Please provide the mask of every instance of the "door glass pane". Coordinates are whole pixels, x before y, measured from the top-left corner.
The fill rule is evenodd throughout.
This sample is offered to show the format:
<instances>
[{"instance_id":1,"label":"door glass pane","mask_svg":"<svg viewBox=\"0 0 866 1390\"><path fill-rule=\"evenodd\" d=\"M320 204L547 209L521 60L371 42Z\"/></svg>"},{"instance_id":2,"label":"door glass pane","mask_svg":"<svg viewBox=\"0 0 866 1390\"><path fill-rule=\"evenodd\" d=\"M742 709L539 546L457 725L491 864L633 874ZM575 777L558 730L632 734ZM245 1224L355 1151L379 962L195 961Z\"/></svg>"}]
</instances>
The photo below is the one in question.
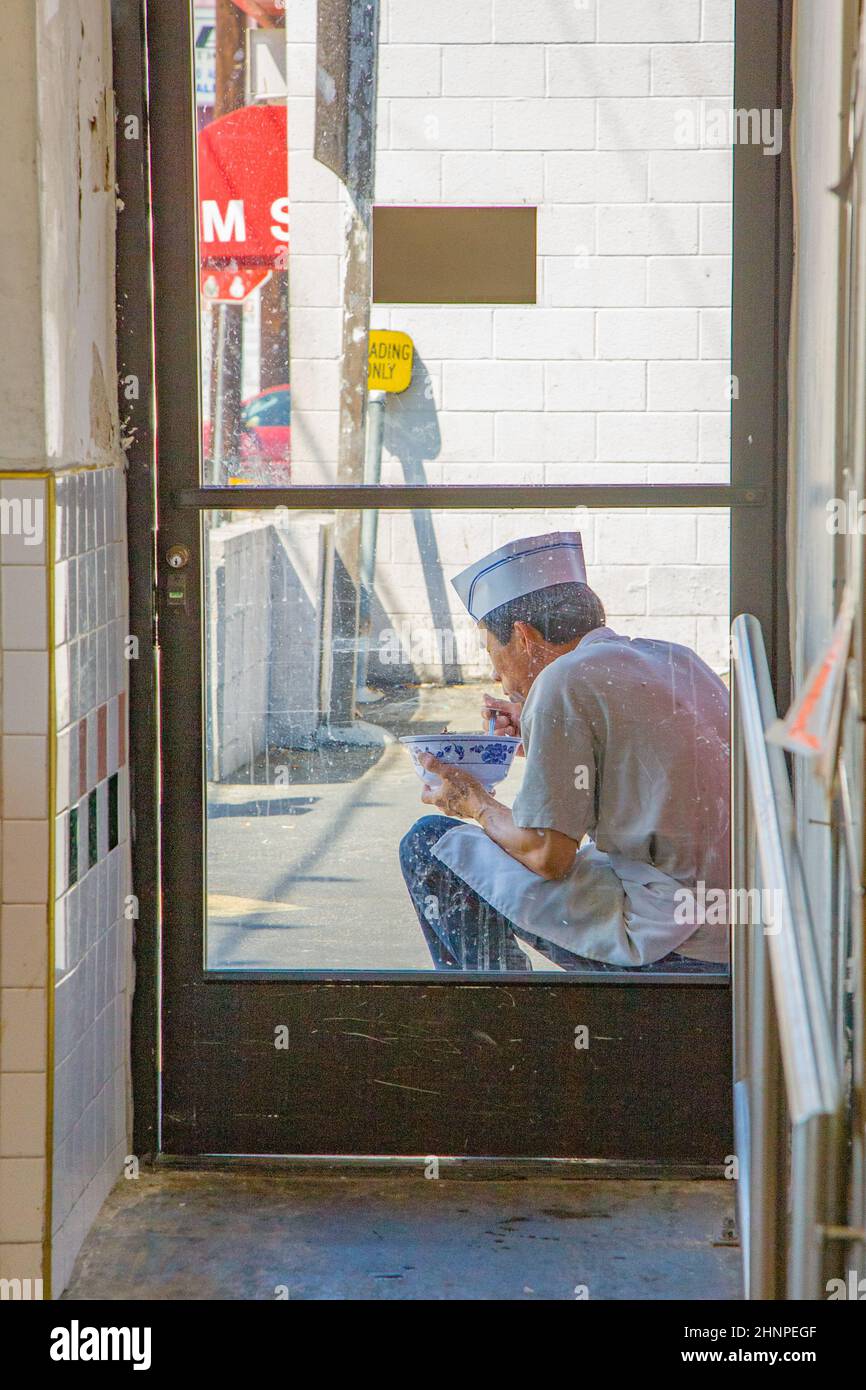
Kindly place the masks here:
<instances>
[{"instance_id":1,"label":"door glass pane","mask_svg":"<svg viewBox=\"0 0 866 1390\"><path fill-rule=\"evenodd\" d=\"M316 5L275 0L196 0L204 482L274 483L717 483L729 480L729 408L738 386L729 376L732 144L746 140L777 156L779 112L733 112L733 4L632 5L545 0L539 4L468 5L458 25L452 8L381 0L377 65L370 65L370 107L351 131L339 115L346 76L340 53L316 47ZM368 381L387 397L380 447L368 450L363 409ZM248 424L249 402L273 387L285 391L280 424ZM340 149L355 150L350 170L341 165ZM370 146L369 168L357 152Z\"/></svg>"},{"instance_id":2,"label":"door glass pane","mask_svg":"<svg viewBox=\"0 0 866 1390\"><path fill-rule=\"evenodd\" d=\"M206 957L209 968L243 970L572 969L575 943L586 942L593 958L640 964L647 940L634 946L621 920L622 882L653 869L651 895L727 882L728 514L724 511L456 511L298 512L210 512L204 524L206 797L207 807ZM404 737L443 735L441 755L470 770L508 807L532 775L531 795L522 802L524 827L558 830L553 856L531 871L504 849L487 882L488 898L513 911L515 867L539 896L516 938L473 898L448 902L422 831L415 831L414 905L401 871L400 842L422 816L442 813L419 799L422 785ZM575 531L580 534L588 584L606 613L575 605L575 569L561 570L554 614L517 606L522 629L502 630L501 596L531 586L533 570L505 589L481 575L470 600L476 612L498 609L500 626L485 631L469 616L451 580L499 547L512 546L502 574L538 547L513 544L546 535L544 563L571 565ZM543 676L551 693L522 758L508 739L491 739L481 712L483 696L537 696ZM615 874L591 866L575 901L557 897L544 872L571 872L578 843L584 860L599 856L584 835L618 858ZM572 671L574 634L583 636L576 655L597 654L591 670ZM445 918L461 944L449 953L436 933ZM682 941L703 922L683 915ZM581 905L583 889L593 902L594 926Z\"/></svg>"}]
</instances>

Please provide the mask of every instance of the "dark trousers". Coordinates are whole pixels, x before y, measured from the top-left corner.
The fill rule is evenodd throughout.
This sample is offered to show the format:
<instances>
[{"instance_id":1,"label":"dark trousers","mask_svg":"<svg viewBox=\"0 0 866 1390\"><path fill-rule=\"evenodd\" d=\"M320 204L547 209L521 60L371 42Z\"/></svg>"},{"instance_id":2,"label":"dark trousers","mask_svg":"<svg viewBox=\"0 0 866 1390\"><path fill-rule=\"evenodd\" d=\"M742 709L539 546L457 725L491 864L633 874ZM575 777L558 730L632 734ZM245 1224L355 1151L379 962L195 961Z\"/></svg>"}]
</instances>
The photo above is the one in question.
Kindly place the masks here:
<instances>
[{"instance_id":1,"label":"dark trousers","mask_svg":"<svg viewBox=\"0 0 866 1390\"><path fill-rule=\"evenodd\" d=\"M583 957L521 929L482 899L474 890L432 853L436 843L450 829L464 822L438 814L419 818L400 843L400 867L436 970L467 970L532 971L531 962L519 945L521 939L564 970L618 971L625 969L646 973L656 971L719 973L726 968L715 963L692 960L674 951L655 963L638 967L624 967Z\"/></svg>"}]
</instances>

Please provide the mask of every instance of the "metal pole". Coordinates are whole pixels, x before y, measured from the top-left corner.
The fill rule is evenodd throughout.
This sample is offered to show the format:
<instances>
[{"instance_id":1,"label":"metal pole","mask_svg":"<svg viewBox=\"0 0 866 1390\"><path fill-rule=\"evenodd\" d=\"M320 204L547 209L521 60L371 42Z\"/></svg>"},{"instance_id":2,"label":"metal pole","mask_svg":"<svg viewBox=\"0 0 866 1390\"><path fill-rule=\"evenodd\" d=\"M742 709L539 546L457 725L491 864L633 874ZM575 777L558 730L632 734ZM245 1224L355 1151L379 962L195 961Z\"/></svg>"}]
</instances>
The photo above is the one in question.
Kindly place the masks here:
<instances>
[{"instance_id":1,"label":"metal pole","mask_svg":"<svg viewBox=\"0 0 866 1390\"><path fill-rule=\"evenodd\" d=\"M383 698L379 692L372 691L366 686L372 625L372 610L374 594L377 537L379 513L378 509L369 509L362 513L360 577L359 620L359 641L356 697L360 703L369 703ZM384 430L386 395L378 392L369 397L367 405L367 423L364 484L376 485L380 484Z\"/></svg>"},{"instance_id":2,"label":"metal pole","mask_svg":"<svg viewBox=\"0 0 866 1390\"><path fill-rule=\"evenodd\" d=\"M217 483L222 482L222 470L224 450L223 394L226 339L226 304L221 302L215 306L217 313L217 325L214 360L211 367L214 384L211 428L212 430L212 459L213 481Z\"/></svg>"},{"instance_id":3,"label":"metal pole","mask_svg":"<svg viewBox=\"0 0 866 1390\"><path fill-rule=\"evenodd\" d=\"M336 148L320 149L320 132L317 113L316 157L337 168L350 196L344 265L339 444L337 466L337 483L355 485L362 482L364 468L367 355L371 294L371 220L375 159L377 58L379 18L378 0L336 0L319 11L317 37L318 64L324 71L342 54L336 66L343 89L331 105L345 116L331 132ZM332 606L332 654L328 725L336 739L359 736L354 724L359 626L361 527L360 512L340 512L334 522L335 545Z\"/></svg>"}]
</instances>

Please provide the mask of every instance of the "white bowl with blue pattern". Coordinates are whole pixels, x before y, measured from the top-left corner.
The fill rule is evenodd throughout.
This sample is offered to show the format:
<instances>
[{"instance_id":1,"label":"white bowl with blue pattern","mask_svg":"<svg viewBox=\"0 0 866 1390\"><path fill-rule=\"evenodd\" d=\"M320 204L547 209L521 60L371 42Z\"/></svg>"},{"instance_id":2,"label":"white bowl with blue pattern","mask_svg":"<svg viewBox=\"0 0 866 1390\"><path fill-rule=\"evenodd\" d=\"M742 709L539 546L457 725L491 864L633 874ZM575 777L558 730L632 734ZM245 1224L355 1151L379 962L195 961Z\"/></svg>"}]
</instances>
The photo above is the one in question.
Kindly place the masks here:
<instances>
[{"instance_id":1,"label":"white bowl with blue pattern","mask_svg":"<svg viewBox=\"0 0 866 1390\"><path fill-rule=\"evenodd\" d=\"M412 759L414 768L421 780L434 787L440 784L440 778L420 764L421 753L430 753L443 763L463 767L488 789L499 783L507 776L517 749L521 742L520 738L503 735L489 735L477 733L445 733L437 735L414 735L401 737L400 741L407 749Z\"/></svg>"}]
</instances>

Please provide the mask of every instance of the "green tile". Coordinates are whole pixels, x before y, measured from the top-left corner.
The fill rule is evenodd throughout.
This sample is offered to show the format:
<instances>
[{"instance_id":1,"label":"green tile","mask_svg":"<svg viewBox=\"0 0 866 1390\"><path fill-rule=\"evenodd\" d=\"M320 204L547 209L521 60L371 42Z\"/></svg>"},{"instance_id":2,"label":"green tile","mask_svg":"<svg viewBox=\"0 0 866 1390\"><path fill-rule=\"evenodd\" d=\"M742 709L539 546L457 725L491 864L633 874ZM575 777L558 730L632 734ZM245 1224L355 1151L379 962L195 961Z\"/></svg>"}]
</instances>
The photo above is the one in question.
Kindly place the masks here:
<instances>
[{"instance_id":1,"label":"green tile","mask_svg":"<svg viewBox=\"0 0 866 1390\"><path fill-rule=\"evenodd\" d=\"M92 867L97 862L98 852L98 801L97 792L94 788L88 795L88 867Z\"/></svg>"},{"instance_id":2,"label":"green tile","mask_svg":"<svg viewBox=\"0 0 866 1390\"><path fill-rule=\"evenodd\" d=\"M68 828L68 886L74 885L78 879L78 807L74 806L69 813Z\"/></svg>"},{"instance_id":3,"label":"green tile","mask_svg":"<svg viewBox=\"0 0 866 1390\"><path fill-rule=\"evenodd\" d=\"M118 845L118 772L108 778L108 848L110 852Z\"/></svg>"}]
</instances>

